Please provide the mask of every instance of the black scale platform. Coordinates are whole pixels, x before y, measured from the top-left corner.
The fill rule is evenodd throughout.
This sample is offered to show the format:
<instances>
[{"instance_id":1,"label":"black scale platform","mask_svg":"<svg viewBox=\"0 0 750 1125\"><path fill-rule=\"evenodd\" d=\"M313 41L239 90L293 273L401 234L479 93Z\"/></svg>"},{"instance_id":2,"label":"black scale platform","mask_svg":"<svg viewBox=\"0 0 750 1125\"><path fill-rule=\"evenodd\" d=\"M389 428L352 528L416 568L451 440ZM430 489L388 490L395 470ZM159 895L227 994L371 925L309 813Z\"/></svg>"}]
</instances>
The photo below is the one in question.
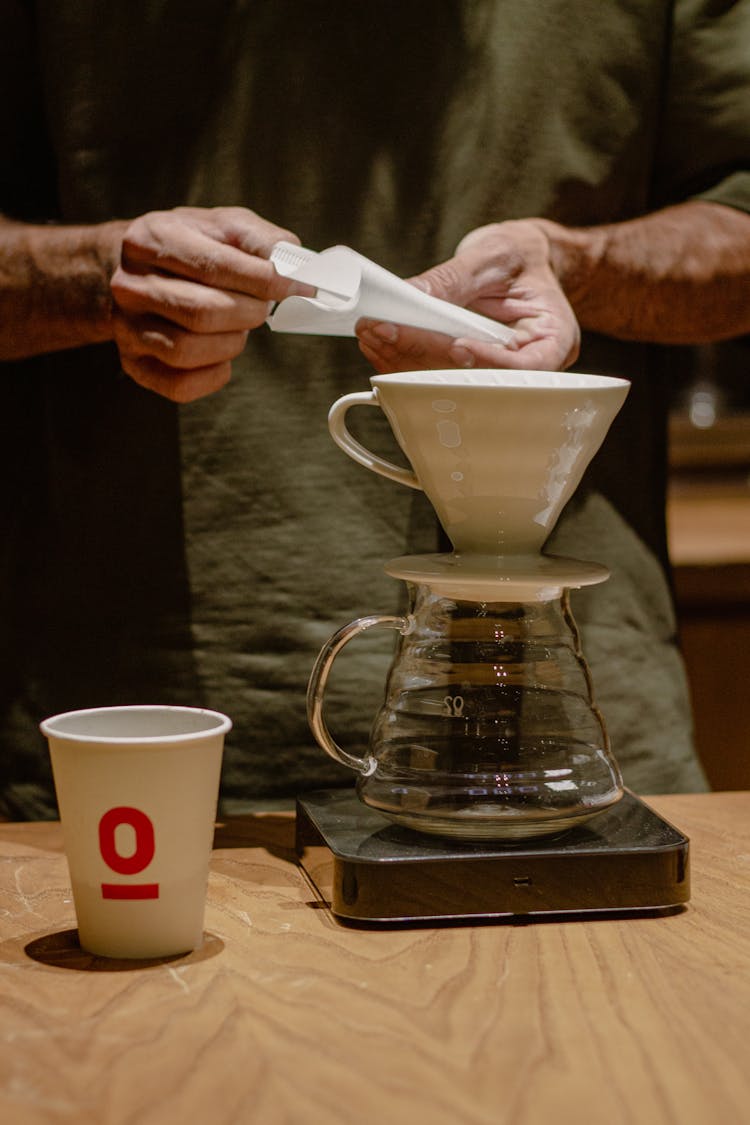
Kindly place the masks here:
<instances>
[{"instance_id":1,"label":"black scale platform","mask_svg":"<svg viewBox=\"0 0 750 1125\"><path fill-rule=\"evenodd\" d=\"M339 920L352 923L411 924L505 918L522 915L587 914L606 912L669 911L689 901L689 839L628 791L615 806L578 828L535 842L467 843L423 835L394 824L361 803L352 789L309 793L297 801L296 848L300 863L314 889Z\"/></svg>"}]
</instances>

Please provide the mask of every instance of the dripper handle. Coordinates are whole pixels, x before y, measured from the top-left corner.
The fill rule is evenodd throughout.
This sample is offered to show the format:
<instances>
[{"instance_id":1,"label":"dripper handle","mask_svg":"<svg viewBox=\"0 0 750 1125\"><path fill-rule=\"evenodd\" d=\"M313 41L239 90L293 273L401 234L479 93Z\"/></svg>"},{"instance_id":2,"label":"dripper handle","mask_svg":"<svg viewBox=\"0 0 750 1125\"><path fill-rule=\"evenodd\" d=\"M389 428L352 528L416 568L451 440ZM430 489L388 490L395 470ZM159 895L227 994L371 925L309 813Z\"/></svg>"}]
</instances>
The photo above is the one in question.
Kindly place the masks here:
<instances>
[{"instance_id":1,"label":"dripper handle","mask_svg":"<svg viewBox=\"0 0 750 1125\"><path fill-rule=\"evenodd\" d=\"M341 449L354 460L365 467L396 482L421 491L422 486L412 470L397 466L369 450L354 438L346 426L345 416L350 408L356 405L374 406L381 408L375 390L348 394L337 400L330 409L328 417L328 425L332 438Z\"/></svg>"},{"instance_id":2,"label":"dripper handle","mask_svg":"<svg viewBox=\"0 0 750 1125\"><path fill-rule=\"evenodd\" d=\"M309 725L319 745L335 760L365 776L370 776L376 768L376 760L370 755L359 757L349 753L339 746L331 736L323 716L323 700L328 677L335 659L342 648L357 635L372 627L385 627L397 630L404 635L411 631L414 623L411 617L383 615L371 615L353 621L339 629L322 648L315 662L309 680L307 694L307 714Z\"/></svg>"}]
</instances>

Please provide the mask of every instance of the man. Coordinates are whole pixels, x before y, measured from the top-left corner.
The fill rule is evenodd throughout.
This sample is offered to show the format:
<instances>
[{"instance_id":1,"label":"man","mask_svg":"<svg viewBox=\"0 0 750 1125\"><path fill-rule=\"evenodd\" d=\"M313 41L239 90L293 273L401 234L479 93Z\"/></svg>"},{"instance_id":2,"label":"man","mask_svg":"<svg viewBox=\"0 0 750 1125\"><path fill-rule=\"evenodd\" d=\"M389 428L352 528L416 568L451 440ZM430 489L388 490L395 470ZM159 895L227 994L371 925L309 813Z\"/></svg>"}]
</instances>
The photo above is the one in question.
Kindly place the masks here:
<instances>
[{"instance_id":1,"label":"man","mask_svg":"<svg viewBox=\"0 0 750 1125\"><path fill-rule=\"evenodd\" d=\"M664 570L664 439L667 397L657 345L720 339L749 330L750 142L747 119L749 6L745 0L715 10L705 3L448 3L429 10L415 0L353 12L349 3L181 4L178 24L156 3L133 3L100 21L94 0L49 4L15 2L4 13L2 150L8 159L0 185L0 319L5 391L2 699L2 807L7 816L55 815L49 776L35 723L57 709L122 701L202 703L228 711L236 724L226 753L223 792L227 810L350 779L313 747L304 716L304 687L315 652L336 626L362 612L394 609L402 593L381 567L393 555L437 548L435 521L423 502L347 462L327 437L326 409L342 392L366 386L369 371L440 366L578 367L632 378L629 399L549 545L557 552L607 563L613 578L574 601L599 699L627 785L641 791L702 788L704 781L690 743L689 705ZM266 260L274 241L292 236L315 250L342 242L445 297L516 326L518 349L433 337L393 325L361 325L359 355L352 341L272 336L263 323L270 304L292 291ZM361 644L331 691L331 711L354 744L365 740L389 655ZM368 417L367 445L391 451L386 425Z\"/></svg>"}]
</instances>

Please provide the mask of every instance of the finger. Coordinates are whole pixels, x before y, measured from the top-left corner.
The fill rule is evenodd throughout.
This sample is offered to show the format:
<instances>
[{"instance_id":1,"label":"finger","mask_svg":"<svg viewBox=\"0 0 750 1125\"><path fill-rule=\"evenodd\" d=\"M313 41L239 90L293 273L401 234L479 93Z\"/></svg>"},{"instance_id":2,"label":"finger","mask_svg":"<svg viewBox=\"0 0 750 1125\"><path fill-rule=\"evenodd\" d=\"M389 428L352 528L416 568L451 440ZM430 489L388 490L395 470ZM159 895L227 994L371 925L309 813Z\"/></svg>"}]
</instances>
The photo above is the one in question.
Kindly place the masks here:
<instances>
[{"instance_id":1,"label":"finger","mask_svg":"<svg viewBox=\"0 0 750 1125\"><path fill-rule=\"evenodd\" d=\"M296 291L294 283L280 277L268 258L273 244L290 233L264 222L262 232L253 224L242 225L238 220L219 222L209 211L195 219L193 211L178 209L174 212L150 213L135 221L124 235L122 247L122 265L132 273L148 273L155 269L160 273L186 278L216 288L233 290L267 300L277 301ZM289 235L290 240L298 241L294 235Z\"/></svg>"},{"instance_id":2,"label":"finger","mask_svg":"<svg viewBox=\"0 0 750 1125\"><path fill-rule=\"evenodd\" d=\"M410 327L361 321L357 326L357 333L361 344L367 348L368 356L377 355L381 364L389 365L390 370L442 369L465 365L451 357L456 346L453 337ZM466 366L474 366L469 354Z\"/></svg>"},{"instance_id":3,"label":"finger","mask_svg":"<svg viewBox=\"0 0 750 1125\"><path fill-rule=\"evenodd\" d=\"M134 357L150 355L170 367L184 370L195 369L234 359L243 351L247 342L248 332L244 331L201 334L190 332L170 322L154 316L124 316L117 311L113 316L113 333L120 352Z\"/></svg>"},{"instance_id":4,"label":"finger","mask_svg":"<svg viewBox=\"0 0 750 1125\"><path fill-rule=\"evenodd\" d=\"M124 311L138 315L152 314L173 322L188 330L200 333L233 332L257 327L266 321L272 302L229 290L220 289L175 277L165 277L158 274L132 274L119 267L113 276L110 285L115 304Z\"/></svg>"},{"instance_id":5,"label":"finger","mask_svg":"<svg viewBox=\"0 0 750 1125\"><path fill-rule=\"evenodd\" d=\"M409 279L410 283L430 295L463 307L468 307L478 294L477 282L466 258L454 257L435 266L424 272Z\"/></svg>"},{"instance_id":6,"label":"finger","mask_svg":"<svg viewBox=\"0 0 750 1125\"><path fill-rule=\"evenodd\" d=\"M231 365L228 361L188 371L177 371L151 356L127 356L121 356L123 370L139 385L177 403L188 403L216 392L226 385L231 377Z\"/></svg>"},{"instance_id":7,"label":"finger","mask_svg":"<svg viewBox=\"0 0 750 1125\"><path fill-rule=\"evenodd\" d=\"M359 345L360 351L364 358L368 361L378 374L384 374L403 369L394 367L385 360L379 352L371 350L366 343L360 340Z\"/></svg>"},{"instance_id":8,"label":"finger","mask_svg":"<svg viewBox=\"0 0 750 1125\"><path fill-rule=\"evenodd\" d=\"M554 335L524 339L521 333L511 349L503 345L466 338L457 339L392 325L386 327L387 336L383 338L381 326L362 323L357 328L361 351L379 372L389 371L487 368L500 369L504 368L534 370L562 370L574 362L578 354L578 341L564 341Z\"/></svg>"},{"instance_id":9,"label":"finger","mask_svg":"<svg viewBox=\"0 0 750 1125\"><path fill-rule=\"evenodd\" d=\"M370 352L379 356L381 364L386 365L393 371L439 369L452 366L448 358L449 349L453 342L451 337L410 329L399 326L396 335L393 339L383 340L376 331L363 333L360 339Z\"/></svg>"},{"instance_id":10,"label":"finger","mask_svg":"<svg viewBox=\"0 0 750 1125\"><path fill-rule=\"evenodd\" d=\"M211 237L236 247L248 254L256 255L267 259L276 243L283 240L299 246L300 240L296 234L265 219L250 209L239 207L218 207L205 209L199 208L176 208L175 214L193 219L198 227Z\"/></svg>"},{"instance_id":11,"label":"finger","mask_svg":"<svg viewBox=\"0 0 750 1125\"><path fill-rule=\"evenodd\" d=\"M488 344L469 339L457 340L451 350L451 358L456 366L464 367L503 368L552 371L563 370L570 366L578 356L578 345L563 342L556 337L536 338L525 341L520 340L518 347L510 349L498 344Z\"/></svg>"}]
</instances>

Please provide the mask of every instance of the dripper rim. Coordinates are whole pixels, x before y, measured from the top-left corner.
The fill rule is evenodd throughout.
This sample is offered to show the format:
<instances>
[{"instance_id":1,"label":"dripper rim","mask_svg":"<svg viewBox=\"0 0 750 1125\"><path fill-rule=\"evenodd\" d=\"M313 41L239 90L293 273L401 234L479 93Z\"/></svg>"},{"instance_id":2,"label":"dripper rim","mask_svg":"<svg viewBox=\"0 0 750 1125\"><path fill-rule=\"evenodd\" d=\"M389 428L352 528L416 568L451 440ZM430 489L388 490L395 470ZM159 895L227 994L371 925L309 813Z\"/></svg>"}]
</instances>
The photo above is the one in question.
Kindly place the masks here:
<instances>
[{"instance_id":1,"label":"dripper rim","mask_svg":"<svg viewBox=\"0 0 750 1125\"><path fill-rule=\"evenodd\" d=\"M470 370L452 369L394 372L371 376L370 381L374 387L391 385L475 387L479 389L501 388L510 390L557 391L586 390L590 391L629 388L632 381L618 376L578 372L491 368L476 368Z\"/></svg>"}]
</instances>

